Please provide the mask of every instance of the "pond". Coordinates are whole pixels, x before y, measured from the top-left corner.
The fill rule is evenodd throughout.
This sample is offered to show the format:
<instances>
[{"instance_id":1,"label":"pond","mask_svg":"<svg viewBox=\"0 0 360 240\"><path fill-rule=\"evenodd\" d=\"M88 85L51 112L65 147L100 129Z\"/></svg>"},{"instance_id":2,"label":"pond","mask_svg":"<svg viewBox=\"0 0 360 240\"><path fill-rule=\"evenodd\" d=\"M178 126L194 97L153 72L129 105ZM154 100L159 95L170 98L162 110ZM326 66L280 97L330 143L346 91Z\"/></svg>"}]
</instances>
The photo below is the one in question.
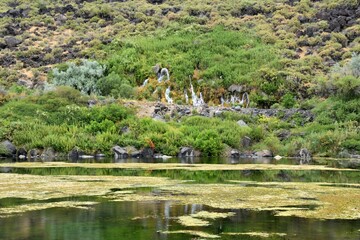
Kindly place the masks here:
<instances>
[{"instance_id":1,"label":"pond","mask_svg":"<svg viewBox=\"0 0 360 240\"><path fill-rule=\"evenodd\" d=\"M0 188L4 190L0 195L0 239L176 239L327 239L360 239L360 187L360 172L357 160L325 159L314 160L308 164L303 164L296 159L230 159L226 158L170 159L136 159L118 160L106 159L84 159L76 161L65 161L61 159L51 162L36 161L32 162L0 159Z\"/></svg>"},{"instance_id":2,"label":"pond","mask_svg":"<svg viewBox=\"0 0 360 240\"><path fill-rule=\"evenodd\" d=\"M193 239L197 237L203 239L207 236L211 238L230 239L257 239L268 234L273 239L316 239L320 240L339 239L358 239L360 225L358 220L325 220L327 221L305 219L293 217L275 217L271 211L254 211L234 209L220 210L197 204L181 205L171 201L117 202L102 201L88 209L53 208L44 210L27 212L22 214L6 218L0 218L0 239L35 239L129 239ZM193 214L201 211L216 212L232 212L233 215L225 218L213 219L208 220L210 226L182 226L176 217Z\"/></svg>"}]
</instances>

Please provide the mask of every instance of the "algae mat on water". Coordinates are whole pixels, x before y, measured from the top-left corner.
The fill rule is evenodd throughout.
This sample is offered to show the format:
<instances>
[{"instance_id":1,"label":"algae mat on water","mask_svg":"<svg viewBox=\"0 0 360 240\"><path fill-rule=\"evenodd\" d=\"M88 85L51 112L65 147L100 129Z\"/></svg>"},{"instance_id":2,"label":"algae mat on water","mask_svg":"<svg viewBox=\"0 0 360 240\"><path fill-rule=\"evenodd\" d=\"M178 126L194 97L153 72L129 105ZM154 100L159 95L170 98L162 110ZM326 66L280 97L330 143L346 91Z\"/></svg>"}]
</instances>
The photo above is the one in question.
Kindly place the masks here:
<instances>
[{"instance_id":1,"label":"algae mat on water","mask_svg":"<svg viewBox=\"0 0 360 240\"><path fill-rule=\"evenodd\" d=\"M154 177L127 177L105 176L45 176L10 174L0 174L0 199L11 198L22 198L35 200L54 199L75 196L99 196L106 200L115 201L141 201L168 200L175 201L181 204L201 204L220 209L240 209L263 210L273 210L278 216L293 216L322 219L360 219L360 184L346 184L338 185L323 183L267 183L245 182L233 182L226 184L186 184L186 182ZM20 204L16 210L16 206L12 206L12 212L31 211L31 206L22 208ZM151 187L148 191L137 191L136 188ZM0 212L6 212L9 208L0 208Z\"/></svg>"}]
</instances>

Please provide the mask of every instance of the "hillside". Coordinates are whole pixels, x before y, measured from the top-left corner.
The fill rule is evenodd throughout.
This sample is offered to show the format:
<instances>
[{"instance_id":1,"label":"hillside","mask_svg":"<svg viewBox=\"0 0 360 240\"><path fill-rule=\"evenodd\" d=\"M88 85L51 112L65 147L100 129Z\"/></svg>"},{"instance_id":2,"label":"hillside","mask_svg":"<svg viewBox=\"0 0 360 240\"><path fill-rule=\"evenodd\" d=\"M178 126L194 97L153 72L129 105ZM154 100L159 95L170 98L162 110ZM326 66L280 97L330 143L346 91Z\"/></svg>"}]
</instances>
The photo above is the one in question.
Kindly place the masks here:
<instances>
[{"instance_id":1,"label":"hillside","mask_svg":"<svg viewBox=\"0 0 360 240\"><path fill-rule=\"evenodd\" d=\"M279 116L261 118L247 115L227 116L222 118L233 121L242 119L249 123L250 130L240 130L241 134L230 143L222 134L228 130L217 129L205 138L215 134L214 138L232 148L241 149L241 139L248 134L254 141L250 150L269 148L275 153L292 156L304 146L318 156L345 156L360 151L359 127L360 115L360 5L358 0L304 0L300 1L292 0L241 1L231 0L216 1L144 0L97 0L53 1L5 0L0 3L0 110L1 115L0 140L9 139L26 148L39 148L54 147L56 140L32 142L20 136L26 127L14 127L13 121L21 125L46 121L50 128L67 114L66 108L73 104L83 109L88 99L121 103L123 98L151 101L166 101L166 88L170 93L172 103L185 106L193 85L195 96L201 94L207 105L233 107L241 105L239 101L230 101L231 97L242 97L244 93L248 93L251 108L275 109L298 108L312 111L316 116L314 120L306 123L296 116L284 122ZM134 144L138 147L146 146L149 139L159 143L159 151L174 154L179 146L166 147L163 139L174 136L155 136L146 129L138 136L118 136L121 128L132 123L108 119L115 128L101 139L107 144L91 147L84 143L81 149L107 151L115 143ZM93 121L104 122L106 117L98 116L93 118L64 120L63 124L69 124L85 130L83 138L89 134L96 138L99 132L106 133L106 125L87 127ZM53 89L54 85L68 85L86 94L81 96L66 88L52 95L46 90ZM180 144L205 148L194 135ZM160 68L168 68L170 80L158 82ZM179 138L185 133L183 126L172 123L171 129ZM75 139L73 145L61 143L57 150L68 151L77 145ZM219 154L225 145L221 145L208 152ZM44 116L33 115L40 110ZM218 125L216 121L205 126ZM50 106L52 100L56 102L55 106ZM160 134L166 134L169 129Z\"/></svg>"}]
</instances>

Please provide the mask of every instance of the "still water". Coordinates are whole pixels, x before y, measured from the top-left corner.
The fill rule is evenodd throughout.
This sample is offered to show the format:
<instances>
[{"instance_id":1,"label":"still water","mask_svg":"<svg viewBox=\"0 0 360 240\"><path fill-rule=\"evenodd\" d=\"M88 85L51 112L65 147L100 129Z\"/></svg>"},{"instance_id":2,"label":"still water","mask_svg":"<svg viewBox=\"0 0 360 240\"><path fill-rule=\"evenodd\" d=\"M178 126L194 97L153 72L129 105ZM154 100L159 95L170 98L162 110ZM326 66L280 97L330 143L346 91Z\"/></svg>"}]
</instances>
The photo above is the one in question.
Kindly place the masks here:
<instances>
[{"instance_id":1,"label":"still water","mask_svg":"<svg viewBox=\"0 0 360 240\"><path fill-rule=\"evenodd\" d=\"M272 233L283 233L287 235L274 237L270 239L314 239L321 240L356 239L360 239L360 222L355 220L351 221L329 220L325 221L305 219L292 217L275 217L271 211L253 211L233 209L224 210L212 209L204 205L179 205L175 202L166 201L132 202L121 202L101 201L89 209L57 208L29 212L6 218L0 218L0 239L11 239L15 240L26 239L30 240L47 239L146 239L162 240L169 239L205 239L187 234L179 233L162 233L166 231L189 230L199 231L218 236L222 239L260 239L256 237L251 237L247 235L228 235L225 233L247 233L251 232ZM235 215L224 219L210 220L211 225L204 227L187 227L179 224L177 217L207 210L211 211L234 212Z\"/></svg>"}]
</instances>

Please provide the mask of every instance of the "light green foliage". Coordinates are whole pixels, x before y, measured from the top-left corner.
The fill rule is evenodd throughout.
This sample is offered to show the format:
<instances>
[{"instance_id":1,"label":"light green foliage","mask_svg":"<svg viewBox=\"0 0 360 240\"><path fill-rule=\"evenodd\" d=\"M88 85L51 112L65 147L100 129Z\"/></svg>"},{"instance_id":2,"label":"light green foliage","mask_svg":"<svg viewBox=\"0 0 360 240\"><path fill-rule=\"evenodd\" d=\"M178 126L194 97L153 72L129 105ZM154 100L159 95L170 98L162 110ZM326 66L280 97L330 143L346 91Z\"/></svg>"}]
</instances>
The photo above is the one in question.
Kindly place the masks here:
<instances>
[{"instance_id":1,"label":"light green foliage","mask_svg":"<svg viewBox=\"0 0 360 240\"><path fill-rule=\"evenodd\" d=\"M84 93L90 94L92 93L97 94L101 94L96 84L103 75L105 68L95 61L86 60L82 60L82 62L79 66L72 62L67 63L67 67L66 71L61 71L56 68L53 71L53 83L56 85L64 85L73 87L78 90Z\"/></svg>"},{"instance_id":2,"label":"light green foliage","mask_svg":"<svg viewBox=\"0 0 360 240\"><path fill-rule=\"evenodd\" d=\"M261 66L279 66L274 49L270 46L262 44L256 37L248 33L231 31L225 29L217 26L214 30L203 33L195 31L184 31L173 33L158 34L154 37L145 37L134 39L129 39L124 42L114 42L111 47L111 50L116 52L106 63L109 72L114 72L119 75L132 76L131 83L142 84L143 80L151 76L155 76L151 67L159 63L164 67L169 68L171 81L176 81L181 87L188 83L188 75L192 76L195 69L200 71L205 84L216 85L223 85L228 86L233 83L249 83L253 84L253 80L256 80L253 75Z\"/></svg>"},{"instance_id":3,"label":"light green foliage","mask_svg":"<svg viewBox=\"0 0 360 240\"><path fill-rule=\"evenodd\" d=\"M349 98L355 98L360 96L360 55L356 54L353 54L349 62L344 65L345 66L336 65L333 69L330 75L330 87L333 88L340 97Z\"/></svg>"},{"instance_id":4,"label":"light green foliage","mask_svg":"<svg viewBox=\"0 0 360 240\"><path fill-rule=\"evenodd\" d=\"M195 146L202 151L202 154L210 156L216 156L220 155L223 148L224 147L218 134L216 131L209 129L210 130L205 130L201 132L198 136L195 141Z\"/></svg>"}]
</instances>

